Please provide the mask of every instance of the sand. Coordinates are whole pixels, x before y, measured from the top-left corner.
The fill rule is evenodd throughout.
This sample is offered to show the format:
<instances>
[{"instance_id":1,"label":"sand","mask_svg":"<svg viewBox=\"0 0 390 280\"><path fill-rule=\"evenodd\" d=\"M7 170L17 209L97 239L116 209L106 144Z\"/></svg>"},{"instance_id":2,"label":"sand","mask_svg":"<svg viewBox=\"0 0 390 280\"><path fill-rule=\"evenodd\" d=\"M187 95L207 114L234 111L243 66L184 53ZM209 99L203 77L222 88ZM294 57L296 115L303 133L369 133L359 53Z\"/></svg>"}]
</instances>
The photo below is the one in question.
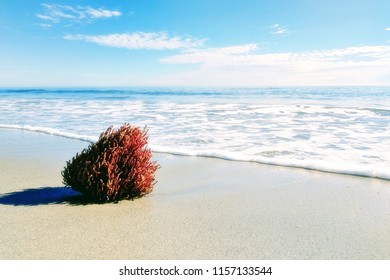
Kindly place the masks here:
<instances>
[{"instance_id":1,"label":"sand","mask_svg":"<svg viewBox=\"0 0 390 280\"><path fill-rule=\"evenodd\" d=\"M63 187L61 173L65 162L89 144L85 142L46 135L41 133L0 129L0 259L167 259L390 259L390 181L243 162L237 162L208 158L177 156L166 154L155 154L154 158L162 165L157 174L158 182L150 195L133 201L122 201L116 204L88 205L73 203L69 198L76 194Z\"/></svg>"}]
</instances>

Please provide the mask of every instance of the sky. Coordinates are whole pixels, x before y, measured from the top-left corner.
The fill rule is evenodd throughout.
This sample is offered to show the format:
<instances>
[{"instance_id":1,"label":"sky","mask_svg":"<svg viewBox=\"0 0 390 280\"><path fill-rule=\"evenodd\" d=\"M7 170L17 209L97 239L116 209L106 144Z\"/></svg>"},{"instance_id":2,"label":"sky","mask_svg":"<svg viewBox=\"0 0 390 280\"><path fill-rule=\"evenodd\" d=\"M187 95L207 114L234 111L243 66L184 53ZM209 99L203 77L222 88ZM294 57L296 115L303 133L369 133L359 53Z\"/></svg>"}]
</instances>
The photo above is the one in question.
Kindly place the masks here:
<instances>
[{"instance_id":1,"label":"sky","mask_svg":"<svg viewBox=\"0 0 390 280\"><path fill-rule=\"evenodd\" d=\"M116 87L149 86L253 87L260 86L293 86L390 85L390 0L200 0L85 0L79 1L47 0L0 0L0 87Z\"/></svg>"}]
</instances>

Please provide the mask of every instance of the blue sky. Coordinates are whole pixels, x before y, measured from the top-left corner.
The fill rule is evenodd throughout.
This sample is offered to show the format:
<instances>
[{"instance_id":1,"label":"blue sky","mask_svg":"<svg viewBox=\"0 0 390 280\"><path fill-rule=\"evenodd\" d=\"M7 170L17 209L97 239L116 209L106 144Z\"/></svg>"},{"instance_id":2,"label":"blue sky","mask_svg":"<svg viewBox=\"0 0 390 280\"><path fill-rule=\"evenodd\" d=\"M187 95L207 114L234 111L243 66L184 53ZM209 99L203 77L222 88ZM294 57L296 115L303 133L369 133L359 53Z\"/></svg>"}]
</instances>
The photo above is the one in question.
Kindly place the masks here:
<instances>
[{"instance_id":1,"label":"blue sky","mask_svg":"<svg viewBox=\"0 0 390 280\"><path fill-rule=\"evenodd\" d=\"M317 0L195 0L122 0L100 1L62 1L0 0L0 87L89 87L166 86L273 86L390 85L390 0Z\"/></svg>"}]
</instances>

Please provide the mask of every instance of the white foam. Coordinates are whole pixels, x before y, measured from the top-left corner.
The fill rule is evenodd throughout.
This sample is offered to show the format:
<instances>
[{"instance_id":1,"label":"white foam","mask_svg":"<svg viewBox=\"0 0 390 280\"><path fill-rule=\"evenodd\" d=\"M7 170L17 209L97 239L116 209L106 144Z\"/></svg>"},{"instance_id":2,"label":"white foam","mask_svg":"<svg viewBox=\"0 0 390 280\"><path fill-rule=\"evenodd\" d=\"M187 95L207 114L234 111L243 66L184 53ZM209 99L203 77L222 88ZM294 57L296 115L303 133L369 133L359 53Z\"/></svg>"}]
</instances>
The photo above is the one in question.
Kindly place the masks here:
<instances>
[{"instance_id":1,"label":"white foam","mask_svg":"<svg viewBox=\"0 0 390 280\"><path fill-rule=\"evenodd\" d=\"M198 151L182 149L175 149L158 146L151 146L151 148L154 152L163 153L167 153L175 155L188 156L208 157L234 161L253 162L264 164L308 169L341 174L370 177L390 180L390 171L383 167L373 168L363 164L352 164L349 162L341 163L336 160L333 162L327 162L316 160L296 160L292 159L286 160L271 159L258 156L245 156L237 153L222 151Z\"/></svg>"},{"instance_id":2,"label":"white foam","mask_svg":"<svg viewBox=\"0 0 390 280\"><path fill-rule=\"evenodd\" d=\"M154 151L180 155L213 157L239 161L247 161L320 170L330 172L390 179L390 135L390 111L385 104L390 104L388 95L376 97L371 96L365 97L370 102L357 101L340 103L341 97L325 102L320 98L316 100L312 95L308 100L302 92L300 99L277 98L277 95L266 98L250 94L226 96L222 95L212 95L192 96L163 94L140 96L109 100L87 96L66 98L66 92L46 99L39 96L33 96L28 98L10 97L0 99L0 127L36 131L59 136L91 142L96 141L101 132L111 125L118 126L126 122L142 127L147 126L149 130L149 143ZM379 109L371 106L380 101L382 105Z\"/></svg>"},{"instance_id":3,"label":"white foam","mask_svg":"<svg viewBox=\"0 0 390 280\"><path fill-rule=\"evenodd\" d=\"M79 140L88 142L92 143L97 141L98 137L83 135L78 135L73 133L65 132L56 129L43 127L36 127L28 125L20 126L22 125L10 125L0 124L0 128L13 129L23 130L37 132L45 133L45 134L63 137L71 139Z\"/></svg>"}]
</instances>

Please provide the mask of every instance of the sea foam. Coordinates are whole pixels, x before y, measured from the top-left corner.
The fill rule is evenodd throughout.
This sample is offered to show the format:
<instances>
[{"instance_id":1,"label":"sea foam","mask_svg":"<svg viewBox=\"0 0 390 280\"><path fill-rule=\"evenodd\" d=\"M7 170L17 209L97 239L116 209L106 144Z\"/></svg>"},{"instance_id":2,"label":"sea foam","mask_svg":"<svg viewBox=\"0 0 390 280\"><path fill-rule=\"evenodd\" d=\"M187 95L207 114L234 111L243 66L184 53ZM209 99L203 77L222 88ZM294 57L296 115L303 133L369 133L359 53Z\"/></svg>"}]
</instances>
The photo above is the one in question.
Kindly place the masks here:
<instances>
[{"instance_id":1,"label":"sea foam","mask_svg":"<svg viewBox=\"0 0 390 280\"><path fill-rule=\"evenodd\" d=\"M151 91L146 89L140 90L62 90L0 91L0 127L36 131L59 136L91 142L96 141L101 132L111 125L117 127L126 122L149 129L149 145L154 151L180 155L213 157L239 161L247 161L319 170L330 172L373 177L390 180L390 135L390 97L389 88L295 88L269 89L184 90L169 90Z\"/></svg>"}]
</instances>

